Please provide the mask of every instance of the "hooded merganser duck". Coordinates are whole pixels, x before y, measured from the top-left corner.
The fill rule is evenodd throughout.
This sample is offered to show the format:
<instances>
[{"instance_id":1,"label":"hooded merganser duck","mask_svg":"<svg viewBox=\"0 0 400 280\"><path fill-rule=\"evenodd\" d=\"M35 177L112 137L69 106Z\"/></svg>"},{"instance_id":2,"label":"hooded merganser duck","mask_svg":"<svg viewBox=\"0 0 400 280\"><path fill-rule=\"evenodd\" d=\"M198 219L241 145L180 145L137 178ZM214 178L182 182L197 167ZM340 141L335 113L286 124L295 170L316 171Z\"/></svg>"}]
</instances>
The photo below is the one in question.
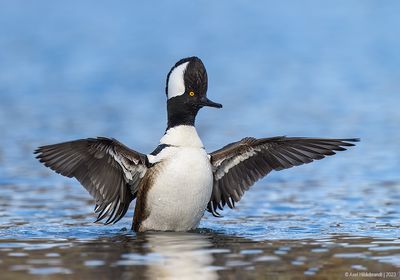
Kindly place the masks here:
<instances>
[{"instance_id":1,"label":"hooded merganser duck","mask_svg":"<svg viewBox=\"0 0 400 280\"><path fill-rule=\"evenodd\" d=\"M353 146L360 139L335 139L292 137L283 136L259 139L247 137L208 154L195 128L195 118L200 109L205 106L219 108L223 105L210 101L206 95L208 84L206 69L198 57L188 57L177 62L167 75L166 87L168 120L167 129L158 146L153 152L147 155L133 150L114 139L102 137L83 139L39 147L35 152L39 161L59 174L69 177L75 177L95 199L95 212L99 214L96 222L108 217L105 224L117 222L125 215L131 202L136 199L132 229L138 232L151 230L164 231L188 231L196 228L206 210L217 216L226 204L232 209L250 186L273 170L281 170L318 160L344 150L348 146Z\"/></svg>"}]
</instances>

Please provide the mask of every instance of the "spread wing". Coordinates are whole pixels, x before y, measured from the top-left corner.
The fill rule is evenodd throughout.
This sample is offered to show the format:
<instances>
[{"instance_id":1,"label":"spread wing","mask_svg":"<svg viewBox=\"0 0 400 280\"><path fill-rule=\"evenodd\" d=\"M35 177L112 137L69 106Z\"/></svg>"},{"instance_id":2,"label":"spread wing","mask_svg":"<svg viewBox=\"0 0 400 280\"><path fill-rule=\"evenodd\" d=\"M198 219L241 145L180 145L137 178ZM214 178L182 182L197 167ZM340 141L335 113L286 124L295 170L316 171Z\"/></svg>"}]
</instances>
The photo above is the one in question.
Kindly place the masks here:
<instances>
[{"instance_id":1,"label":"spread wing","mask_svg":"<svg viewBox=\"0 0 400 280\"><path fill-rule=\"evenodd\" d=\"M121 219L127 211L130 203L136 196L138 189L139 182L146 172L146 168L147 156L130 149L116 140L102 137L77 140L58 144L39 147L35 152L39 161L59 174L69 177L75 177L95 199L96 205L95 211L98 215L97 221L104 219L108 214L109 216L105 224L114 223Z\"/></svg>"},{"instance_id":2,"label":"spread wing","mask_svg":"<svg viewBox=\"0 0 400 280\"><path fill-rule=\"evenodd\" d=\"M257 139L253 138L245 138L237 142L232 143L210 154L210 159L213 166L214 180L212 195L207 207L207 210L215 216L219 216L217 208L222 210L226 203L231 208L240 200L246 190L259 179L265 176L273 170L280 170L289 168L307 163L324 158L326 156L334 155L336 151L344 151L346 146L355 146L350 142L356 142L360 139L334 139L312 138L288 137L278 137Z\"/></svg>"}]
</instances>

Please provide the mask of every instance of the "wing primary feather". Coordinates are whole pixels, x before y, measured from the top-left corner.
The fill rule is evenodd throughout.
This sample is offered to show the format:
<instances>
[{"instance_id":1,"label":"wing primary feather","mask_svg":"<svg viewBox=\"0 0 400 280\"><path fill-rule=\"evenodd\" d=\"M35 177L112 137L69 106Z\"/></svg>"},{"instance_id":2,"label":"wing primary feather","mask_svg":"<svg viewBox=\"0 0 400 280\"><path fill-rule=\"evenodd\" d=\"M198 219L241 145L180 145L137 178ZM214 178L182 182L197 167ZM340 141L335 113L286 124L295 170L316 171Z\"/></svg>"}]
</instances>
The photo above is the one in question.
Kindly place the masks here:
<instances>
[{"instance_id":1,"label":"wing primary feather","mask_svg":"<svg viewBox=\"0 0 400 280\"><path fill-rule=\"evenodd\" d=\"M102 220L103 219L107 216L109 209L113 206L115 202L108 204L107 207L104 208L103 211L100 212L96 220L95 219L95 223Z\"/></svg>"},{"instance_id":2,"label":"wing primary feather","mask_svg":"<svg viewBox=\"0 0 400 280\"><path fill-rule=\"evenodd\" d=\"M294 144L289 147L286 147L286 149L294 149L302 154L304 154L304 152L306 152L310 154L310 157L309 155L305 155L311 159L318 159L318 156L319 157L323 158L323 153L320 151L316 151L303 144L304 145L298 144ZM316 156L317 158L315 158Z\"/></svg>"},{"instance_id":3,"label":"wing primary feather","mask_svg":"<svg viewBox=\"0 0 400 280\"><path fill-rule=\"evenodd\" d=\"M321 159L325 156L324 155L320 155L316 154L318 157L322 157L320 158L313 158L308 156L297 149L291 148L293 147L287 146L289 147L285 147L286 150L291 153L301 157L300 159L299 157L300 162L305 163L313 162L311 161L314 159Z\"/></svg>"},{"instance_id":4,"label":"wing primary feather","mask_svg":"<svg viewBox=\"0 0 400 280\"><path fill-rule=\"evenodd\" d=\"M118 199L118 201L117 205L113 207L111 213L110 213L108 218L104 224L107 225L109 224L110 220L112 220L114 215L115 214L117 209L118 209L120 201Z\"/></svg>"}]
</instances>

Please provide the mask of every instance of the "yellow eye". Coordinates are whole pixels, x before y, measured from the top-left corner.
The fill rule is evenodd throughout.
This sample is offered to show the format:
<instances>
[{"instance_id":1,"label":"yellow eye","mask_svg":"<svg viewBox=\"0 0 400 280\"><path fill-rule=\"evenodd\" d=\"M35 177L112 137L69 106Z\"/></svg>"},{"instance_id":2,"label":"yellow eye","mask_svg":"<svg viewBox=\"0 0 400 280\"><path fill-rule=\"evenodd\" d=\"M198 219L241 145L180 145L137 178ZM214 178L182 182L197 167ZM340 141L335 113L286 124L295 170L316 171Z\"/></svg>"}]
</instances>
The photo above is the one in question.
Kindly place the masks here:
<instances>
[{"instance_id":1,"label":"yellow eye","mask_svg":"<svg viewBox=\"0 0 400 280\"><path fill-rule=\"evenodd\" d=\"M189 96L193 97L195 94L193 91L190 91L189 94Z\"/></svg>"}]
</instances>

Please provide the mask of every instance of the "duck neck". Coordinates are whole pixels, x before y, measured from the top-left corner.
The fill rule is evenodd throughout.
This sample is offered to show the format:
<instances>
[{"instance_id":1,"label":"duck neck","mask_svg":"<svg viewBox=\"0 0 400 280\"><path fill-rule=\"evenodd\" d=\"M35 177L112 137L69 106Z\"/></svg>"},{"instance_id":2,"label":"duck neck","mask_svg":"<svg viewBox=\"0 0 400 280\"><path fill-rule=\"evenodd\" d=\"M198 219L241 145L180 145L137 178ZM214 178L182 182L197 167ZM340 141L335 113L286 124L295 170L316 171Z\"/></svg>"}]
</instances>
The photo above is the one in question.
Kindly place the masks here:
<instances>
[{"instance_id":1,"label":"duck neck","mask_svg":"<svg viewBox=\"0 0 400 280\"><path fill-rule=\"evenodd\" d=\"M167 129L175 127L181 125L194 126L195 124L195 119L198 112L199 108L198 108L191 106L187 106L174 102L170 102L170 100L169 99L167 103L168 119L168 124Z\"/></svg>"},{"instance_id":2,"label":"duck neck","mask_svg":"<svg viewBox=\"0 0 400 280\"><path fill-rule=\"evenodd\" d=\"M171 128L168 128L163 136L160 141L160 144L162 144L180 147L188 147L203 148L203 143L199 137L195 127L191 125L178 125Z\"/></svg>"}]
</instances>

